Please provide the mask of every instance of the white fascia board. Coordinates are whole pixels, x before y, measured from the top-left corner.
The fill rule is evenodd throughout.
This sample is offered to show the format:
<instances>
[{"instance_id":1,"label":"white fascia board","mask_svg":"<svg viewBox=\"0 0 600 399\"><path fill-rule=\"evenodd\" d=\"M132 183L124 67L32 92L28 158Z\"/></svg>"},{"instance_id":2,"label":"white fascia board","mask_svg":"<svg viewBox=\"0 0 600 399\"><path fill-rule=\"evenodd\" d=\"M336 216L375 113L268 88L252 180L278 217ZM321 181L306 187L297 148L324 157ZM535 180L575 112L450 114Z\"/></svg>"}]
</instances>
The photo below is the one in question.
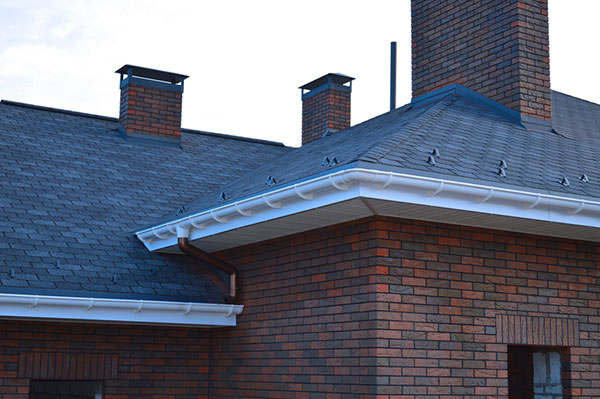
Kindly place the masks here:
<instances>
[{"instance_id":1,"label":"white fascia board","mask_svg":"<svg viewBox=\"0 0 600 399\"><path fill-rule=\"evenodd\" d=\"M120 299L52 296L0 293L0 318L12 318L34 320L81 322L127 323L153 325L189 326L196 327L219 327L236 326L236 316L244 310L242 305L217 304Z\"/></svg>"},{"instance_id":2,"label":"white fascia board","mask_svg":"<svg viewBox=\"0 0 600 399\"><path fill-rule=\"evenodd\" d=\"M559 223L596 228L600 227L600 202L572 197L547 194L444 179L360 168L352 168L316 178L297 184L197 213L136 232L137 236L151 252L176 245L178 237L187 237L192 241L281 217L289 216L360 197L486 214L499 215L553 223Z\"/></svg>"}]
</instances>

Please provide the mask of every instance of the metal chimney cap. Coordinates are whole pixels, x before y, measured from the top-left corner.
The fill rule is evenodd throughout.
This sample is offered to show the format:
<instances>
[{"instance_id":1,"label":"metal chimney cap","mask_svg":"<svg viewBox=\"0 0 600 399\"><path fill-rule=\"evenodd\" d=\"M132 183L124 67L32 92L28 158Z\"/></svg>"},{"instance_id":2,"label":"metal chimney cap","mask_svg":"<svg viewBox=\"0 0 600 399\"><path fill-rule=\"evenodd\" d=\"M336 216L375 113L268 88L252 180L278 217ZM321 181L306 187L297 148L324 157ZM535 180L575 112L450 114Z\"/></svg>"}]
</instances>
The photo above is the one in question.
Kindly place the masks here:
<instances>
[{"instance_id":1,"label":"metal chimney cap","mask_svg":"<svg viewBox=\"0 0 600 399\"><path fill-rule=\"evenodd\" d=\"M355 79L355 78L343 74L337 73L329 73L322 76L304 85L299 87L300 89L307 90L312 90L328 83L338 84L339 85L343 85Z\"/></svg>"},{"instance_id":2,"label":"metal chimney cap","mask_svg":"<svg viewBox=\"0 0 600 399\"><path fill-rule=\"evenodd\" d=\"M114 72L123 75L127 74L127 75L131 74L133 76L146 78L155 80L160 81L168 82L174 84L180 83L184 80L190 76L169 72L127 64L120 68Z\"/></svg>"}]
</instances>

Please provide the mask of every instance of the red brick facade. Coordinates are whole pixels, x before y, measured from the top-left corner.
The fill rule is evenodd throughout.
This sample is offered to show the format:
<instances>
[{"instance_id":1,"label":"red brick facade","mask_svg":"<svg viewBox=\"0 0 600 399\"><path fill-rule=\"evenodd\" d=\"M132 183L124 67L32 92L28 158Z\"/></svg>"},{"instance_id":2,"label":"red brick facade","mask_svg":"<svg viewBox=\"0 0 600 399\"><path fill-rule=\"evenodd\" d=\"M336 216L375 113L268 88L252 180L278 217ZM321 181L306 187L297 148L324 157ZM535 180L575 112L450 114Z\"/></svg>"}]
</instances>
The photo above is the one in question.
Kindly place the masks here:
<instances>
[{"instance_id":1,"label":"red brick facade","mask_svg":"<svg viewBox=\"0 0 600 399\"><path fill-rule=\"evenodd\" d=\"M412 76L413 98L452 83L459 83L517 111L522 115L547 120L551 120L551 103L548 30L548 9L547 0L528 0L512 1L490 0L479 1L469 0L412 0Z\"/></svg>"},{"instance_id":2,"label":"red brick facade","mask_svg":"<svg viewBox=\"0 0 600 399\"><path fill-rule=\"evenodd\" d=\"M206 330L187 328L86 324L2 321L0 331L0 399L28 399L30 380L90 380L103 381L103 398L108 399L151 398L157 399L178 398L208 399L209 334Z\"/></svg>"},{"instance_id":3,"label":"red brick facade","mask_svg":"<svg viewBox=\"0 0 600 399\"><path fill-rule=\"evenodd\" d=\"M597 244L522 234L408 220L373 217L224 252L241 271L243 312L238 318L238 327L209 330L183 328L4 321L0 333L0 398L26 399L31 378L43 379L53 364L78 363L76 379L103 379L106 399L154 398L295 398L460 399L508 399L508 349L510 345L555 347L562 352L565 398L591 399L600 397L600 248ZM59 378L57 370L47 378Z\"/></svg>"},{"instance_id":4,"label":"red brick facade","mask_svg":"<svg viewBox=\"0 0 600 399\"><path fill-rule=\"evenodd\" d=\"M600 248L597 244L522 234L398 219L372 218L293 236L228 252L237 256L228 259L240 267L243 287L241 302L246 306L236 328L217 331L211 337L211 398L358 398L403 399L445 398L506 399L508 391L507 355L509 343L561 347L565 357L563 375L566 397L591 399L600 397L600 306L598 281L600 276Z\"/></svg>"},{"instance_id":5,"label":"red brick facade","mask_svg":"<svg viewBox=\"0 0 600 399\"><path fill-rule=\"evenodd\" d=\"M139 133L170 138L179 138L181 134L182 93L152 87L142 86L135 84L127 84L121 90L120 112L119 123L128 133Z\"/></svg>"},{"instance_id":6,"label":"red brick facade","mask_svg":"<svg viewBox=\"0 0 600 399\"><path fill-rule=\"evenodd\" d=\"M345 129L350 127L351 121L351 92L346 90L340 90L333 88L329 88L304 99L302 105L302 145L321 138L328 129L336 131Z\"/></svg>"}]
</instances>

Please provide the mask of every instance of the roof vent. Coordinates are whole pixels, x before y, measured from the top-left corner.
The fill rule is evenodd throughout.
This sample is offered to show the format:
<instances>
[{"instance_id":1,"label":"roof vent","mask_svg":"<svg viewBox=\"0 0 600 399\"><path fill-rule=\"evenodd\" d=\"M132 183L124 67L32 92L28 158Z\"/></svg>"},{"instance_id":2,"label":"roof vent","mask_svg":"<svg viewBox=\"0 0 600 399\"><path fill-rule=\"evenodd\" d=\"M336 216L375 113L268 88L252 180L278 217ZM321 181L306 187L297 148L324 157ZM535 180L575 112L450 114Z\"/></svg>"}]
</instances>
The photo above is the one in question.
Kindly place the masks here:
<instances>
[{"instance_id":1,"label":"roof vent","mask_svg":"<svg viewBox=\"0 0 600 399\"><path fill-rule=\"evenodd\" d=\"M501 177L506 177L506 172L505 168L501 167L500 167L497 172L497 174Z\"/></svg>"},{"instance_id":2,"label":"roof vent","mask_svg":"<svg viewBox=\"0 0 600 399\"><path fill-rule=\"evenodd\" d=\"M564 186L570 186L570 183L567 177L565 176L564 176L561 181L561 184Z\"/></svg>"},{"instance_id":3,"label":"roof vent","mask_svg":"<svg viewBox=\"0 0 600 399\"><path fill-rule=\"evenodd\" d=\"M116 275L112 275L111 281L116 284L117 282L117 275L115 274Z\"/></svg>"},{"instance_id":4,"label":"roof vent","mask_svg":"<svg viewBox=\"0 0 600 399\"><path fill-rule=\"evenodd\" d=\"M589 182L589 179L587 175L586 174L582 174L579 178L582 182L587 183Z\"/></svg>"},{"instance_id":5,"label":"roof vent","mask_svg":"<svg viewBox=\"0 0 600 399\"><path fill-rule=\"evenodd\" d=\"M14 278L15 276L15 271L14 269L10 269L9 274L10 278Z\"/></svg>"},{"instance_id":6,"label":"roof vent","mask_svg":"<svg viewBox=\"0 0 600 399\"><path fill-rule=\"evenodd\" d=\"M61 265L60 260L56 260L55 262L55 266L56 268L60 268Z\"/></svg>"},{"instance_id":7,"label":"roof vent","mask_svg":"<svg viewBox=\"0 0 600 399\"><path fill-rule=\"evenodd\" d=\"M330 158L327 156L325 156L322 161L321 166L326 166L326 165L330 167L336 166L338 163L337 157L333 156Z\"/></svg>"},{"instance_id":8,"label":"roof vent","mask_svg":"<svg viewBox=\"0 0 600 399\"><path fill-rule=\"evenodd\" d=\"M433 154L429 154L428 156L427 163L431 165L431 166L435 166L436 165L435 158Z\"/></svg>"},{"instance_id":9,"label":"roof vent","mask_svg":"<svg viewBox=\"0 0 600 399\"><path fill-rule=\"evenodd\" d=\"M227 196L225 192L221 192L219 196L218 202L223 202L223 201L227 200Z\"/></svg>"},{"instance_id":10,"label":"roof vent","mask_svg":"<svg viewBox=\"0 0 600 399\"><path fill-rule=\"evenodd\" d=\"M277 179L273 176L268 176L265 182L266 185L270 187L271 186L275 184L277 184Z\"/></svg>"},{"instance_id":11,"label":"roof vent","mask_svg":"<svg viewBox=\"0 0 600 399\"><path fill-rule=\"evenodd\" d=\"M507 164L505 160L501 160L500 163L499 167L505 169L509 168L508 167Z\"/></svg>"},{"instance_id":12,"label":"roof vent","mask_svg":"<svg viewBox=\"0 0 600 399\"><path fill-rule=\"evenodd\" d=\"M431 153L432 156L436 158L440 158L440 153L438 149L436 148L434 148Z\"/></svg>"},{"instance_id":13,"label":"roof vent","mask_svg":"<svg viewBox=\"0 0 600 399\"><path fill-rule=\"evenodd\" d=\"M176 213L177 215L182 214L184 214L186 211L185 205L184 207L182 204L181 208L180 206Z\"/></svg>"}]
</instances>

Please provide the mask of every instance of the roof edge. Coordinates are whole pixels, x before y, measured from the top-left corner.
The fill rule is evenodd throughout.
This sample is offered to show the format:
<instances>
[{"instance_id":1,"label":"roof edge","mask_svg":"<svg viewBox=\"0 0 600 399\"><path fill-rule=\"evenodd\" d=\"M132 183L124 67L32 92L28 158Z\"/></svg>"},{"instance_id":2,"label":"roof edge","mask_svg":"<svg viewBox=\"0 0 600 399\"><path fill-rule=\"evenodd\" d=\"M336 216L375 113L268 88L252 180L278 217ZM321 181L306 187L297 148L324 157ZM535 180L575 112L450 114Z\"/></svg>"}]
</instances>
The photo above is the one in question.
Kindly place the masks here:
<instances>
[{"instance_id":1,"label":"roof edge","mask_svg":"<svg viewBox=\"0 0 600 399\"><path fill-rule=\"evenodd\" d=\"M93 119L103 120L116 123L120 120L118 118L88 113L57 108L25 103L2 99L0 102L2 104L19 107L43 111L52 112L68 115L83 117ZM271 140L258 139L222 133L218 133L186 128L181 128L182 132L193 134L197 134L226 139L276 146L281 147L287 147L282 142L270 141Z\"/></svg>"},{"instance_id":2,"label":"roof edge","mask_svg":"<svg viewBox=\"0 0 600 399\"><path fill-rule=\"evenodd\" d=\"M134 233L150 251L158 251L175 245L178 237L189 237L190 241L210 237L230 231L305 212L357 198L381 199L387 201L460 211L466 211L481 215L497 215L548 223L559 223L590 228L600 228L600 202L581 198L576 198L438 178L360 168L353 168L325 175L231 203L208 209L140 230ZM280 235L288 235L284 230Z\"/></svg>"},{"instance_id":3,"label":"roof edge","mask_svg":"<svg viewBox=\"0 0 600 399\"><path fill-rule=\"evenodd\" d=\"M281 142L271 141L269 140L259 139L223 133L210 132L185 128L181 128L182 132L193 134L197 134L226 139L248 142L259 144L271 145L281 147L287 147Z\"/></svg>"},{"instance_id":4,"label":"roof edge","mask_svg":"<svg viewBox=\"0 0 600 399\"><path fill-rule=\"evenodd\" d=\"M99 115L75 111L56 108L37 105L7 100L1 99L0 103L3 104L25 108L58 113L75 116L78 116L87 118L104 120L112 122L118 122L118 118Z\"/></svg>"},{"instance_id":5,"label":"roof edge","mask_svg":"<svg viewBox=\"0 0 600 399\"><path fill-rule=\"evenodd\" d=\"M236 325L236 316L243 311L243 305L215 304L188 302L179 302L83 297L52 296L25 294L12 294L0 293L0 318L12 318L34 320L57 320L69 322L128 323L151 325L165 325L203 327L223 327Z\"/></svg>"}]
</instances>

